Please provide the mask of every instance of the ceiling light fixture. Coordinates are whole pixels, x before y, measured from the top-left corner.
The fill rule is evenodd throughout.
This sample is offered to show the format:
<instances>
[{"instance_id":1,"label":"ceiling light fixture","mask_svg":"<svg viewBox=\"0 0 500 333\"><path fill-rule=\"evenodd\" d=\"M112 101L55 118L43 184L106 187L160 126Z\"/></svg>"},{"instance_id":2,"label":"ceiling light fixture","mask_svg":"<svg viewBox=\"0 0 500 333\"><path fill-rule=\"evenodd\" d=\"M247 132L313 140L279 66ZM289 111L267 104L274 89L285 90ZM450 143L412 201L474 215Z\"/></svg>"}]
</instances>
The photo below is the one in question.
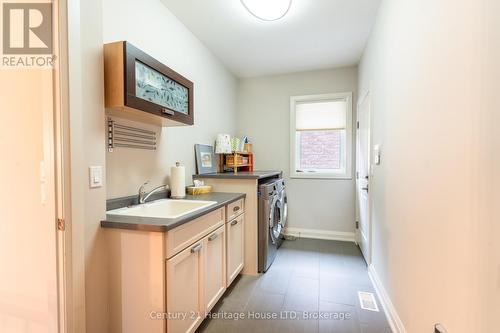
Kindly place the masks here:
<instances>
[{"instance_id":1,"label":"ceiling light fixture","mask_svg":"<svg viewBox=\"0 0 500 333\"><path fill-rule=\"evenodd\" d=\"M278 20L284 17L289 11L291 6L292 0L240 0L242 4L248 11L250 13L257 18L266 21L273 21Z\"/></svg>"}]
</instances>

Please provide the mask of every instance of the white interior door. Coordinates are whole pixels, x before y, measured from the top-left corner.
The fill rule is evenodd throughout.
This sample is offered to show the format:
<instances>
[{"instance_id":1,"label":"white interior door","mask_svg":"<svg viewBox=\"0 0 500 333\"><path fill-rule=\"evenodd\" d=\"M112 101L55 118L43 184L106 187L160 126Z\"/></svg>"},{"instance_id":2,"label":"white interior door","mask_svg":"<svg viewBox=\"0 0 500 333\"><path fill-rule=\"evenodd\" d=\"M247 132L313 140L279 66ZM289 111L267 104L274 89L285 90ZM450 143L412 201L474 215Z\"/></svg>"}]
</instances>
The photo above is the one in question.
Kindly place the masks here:
<instances>
[{"instance_id":1,"label":"white interior door","mask_svg":"<svg viewBox=\"0 0 500 333\"><path fill-rule=\"evenodd\" d=\"M2 153L2 162L0 166L2 190L0 196L0 206L2 210L2 220L0 224L0 332L47 333L59 332L57 262L56 235L56 193L54 137L54 72L50 69L31 69L0 69L0 87L2 91L0 102L0 149Z\"/></svg>"},{"instance_id":2,"label":"white interior door","mask_svg":"<svg viewBox=\"0 0 500 333\"><path fill-rule=\"evenodd\" d=\"M361 100L358 106L357 115L358 124L357 135L357 157L356 161L357 177L356 181L357 203L357 214L358 222L357 237L360 248L367 263L370 264L371 260L371 234L370 211L370 160L370 111L371 100L369 91Z\"/></svg>"}]
</instances>

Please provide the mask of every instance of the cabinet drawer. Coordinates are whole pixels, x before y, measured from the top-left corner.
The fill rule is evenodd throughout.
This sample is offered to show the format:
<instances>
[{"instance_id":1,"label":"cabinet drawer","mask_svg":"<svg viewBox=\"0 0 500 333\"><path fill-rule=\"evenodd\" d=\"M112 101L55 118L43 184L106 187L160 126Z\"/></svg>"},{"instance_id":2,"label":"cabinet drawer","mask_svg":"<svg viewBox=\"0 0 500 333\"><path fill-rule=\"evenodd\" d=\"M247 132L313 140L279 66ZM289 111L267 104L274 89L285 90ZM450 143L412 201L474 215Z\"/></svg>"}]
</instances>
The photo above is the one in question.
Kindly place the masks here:
<instances>
[{"instance_id":1,"label":"cabinet drawer","mask_svg":"<svg viewBox=\"0 0 500 333\"><path fill-rule=\"evenodd\" d=\"M166 235L166 257L169 258L200 239L207 234L218 228L220 226L224 224L224 208L220 208L185 224L168 231Z\"/></svg>"},{"instance_id":2,"label":"cabinet drawer","mask_svg":"<svg viewBox=\"0 0 500 333\"><path fill-rule=\"evenodd\" d=\"M231 221L233 219L244 212L244 199L240 199L232 203L227 206L227 222Z\"/></svg>"}]
</instances>

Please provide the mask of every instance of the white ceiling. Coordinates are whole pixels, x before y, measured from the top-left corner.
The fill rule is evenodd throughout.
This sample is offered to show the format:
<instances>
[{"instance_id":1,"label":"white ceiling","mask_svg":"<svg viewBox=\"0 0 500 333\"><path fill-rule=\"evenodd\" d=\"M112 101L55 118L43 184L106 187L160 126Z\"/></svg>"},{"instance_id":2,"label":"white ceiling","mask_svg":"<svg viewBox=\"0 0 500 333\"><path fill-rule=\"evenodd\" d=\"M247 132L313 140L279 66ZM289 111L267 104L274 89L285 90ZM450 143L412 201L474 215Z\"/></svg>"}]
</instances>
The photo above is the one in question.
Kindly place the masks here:
<instances>
[{"instance_id":1,"label":"white ceiling","mask_svg":"<svg viewBox=\"0 0 500 333\"><path fill-rule=\"evenodd\" d=\"M375 19L380 0L293 0L289 13L281 20L269 22L259 20L246 11L239 0L161 0L173 14L193 32L234 74L240 77L247 77L355 65L359 61Z\"/></svg>"}]
</instances>

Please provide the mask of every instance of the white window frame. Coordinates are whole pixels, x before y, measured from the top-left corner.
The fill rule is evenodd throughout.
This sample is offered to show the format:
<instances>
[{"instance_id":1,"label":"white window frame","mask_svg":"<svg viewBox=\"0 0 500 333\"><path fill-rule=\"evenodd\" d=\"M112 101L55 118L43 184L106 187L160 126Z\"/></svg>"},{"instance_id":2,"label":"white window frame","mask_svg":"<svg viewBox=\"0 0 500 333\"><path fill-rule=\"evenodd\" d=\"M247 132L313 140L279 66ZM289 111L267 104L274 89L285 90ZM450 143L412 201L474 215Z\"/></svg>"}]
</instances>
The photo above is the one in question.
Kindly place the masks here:
<instances>
[{"instance_id":1,"label":"white window frame","mask_svg":"<svg viewBox=\"0 0 500 333\"><path fill-rule=\"evenodd\" d=\"M291 178L318 179L352 179L352 168L353 122L352 99L352 92L346 92L342 93L335 93L315 95L291 96L290 99L290 170L289 174ZM297 160L298 155L297 150L298 149L296 139L296 107L297 103L327 101L334 101L337 100L347 101L346 130L346 136L345 140L346 146L346 155L345 172L330 172L326 173L312 172L297 172L298 161Z\"/></svg>"}]
</instances>

